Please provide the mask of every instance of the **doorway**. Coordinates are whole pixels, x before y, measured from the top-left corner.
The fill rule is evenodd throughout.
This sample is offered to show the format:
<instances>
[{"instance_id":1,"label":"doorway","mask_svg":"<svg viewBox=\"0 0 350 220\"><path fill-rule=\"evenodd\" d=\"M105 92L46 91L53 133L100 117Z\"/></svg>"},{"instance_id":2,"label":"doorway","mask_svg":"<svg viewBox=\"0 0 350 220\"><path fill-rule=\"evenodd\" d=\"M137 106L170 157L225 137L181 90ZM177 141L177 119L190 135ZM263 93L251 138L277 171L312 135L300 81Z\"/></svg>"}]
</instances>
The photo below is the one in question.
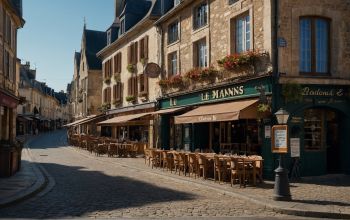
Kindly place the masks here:
<instances>
[{"instance_id":1,"label":"doorway","mask_svg":"<svg viewBox=\"0 0 350 220\"><path fill-rule=\"evenodd\" d=\"M339 115L334 112L330 111L327 111L326 118L326 127L327 133L326 137L327 155L327 169L328 173L338 173L341 171L340 156L340 146L339 137L340 139L339 130L340 123L339 119Z\"/></svg>"}]
</instances>

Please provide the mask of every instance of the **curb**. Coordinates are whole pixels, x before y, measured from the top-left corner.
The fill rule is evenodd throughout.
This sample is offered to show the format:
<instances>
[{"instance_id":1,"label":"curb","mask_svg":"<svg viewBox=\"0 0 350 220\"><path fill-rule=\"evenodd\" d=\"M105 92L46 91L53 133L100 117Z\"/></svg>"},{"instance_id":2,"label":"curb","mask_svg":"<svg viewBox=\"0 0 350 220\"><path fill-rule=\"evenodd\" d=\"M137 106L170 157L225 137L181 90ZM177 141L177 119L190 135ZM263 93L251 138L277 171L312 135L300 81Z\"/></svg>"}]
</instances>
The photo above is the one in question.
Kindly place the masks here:
<instances>
[{"instance_id":1,"label":"curb","mask_svg":"<svg viewBox=\"0 0 350 220\"><path fill-rule=\"evenodd\" d=\"M162 172L154 172L148 170L118 162L114 161L109 161L109 162L120 166L129 168L144 172L150 174L158 176L180 183L189 183L197 186L206 187L207 189L214 190L225 195L228 195L236 197L247 200L247 201L252 202L269 210L284 214L297 216L318 218L322 218L345 219L350 219L350 213L344 213L326 212L310 210L303 210L275 205L270 203L266 200L264 201L259 199L253 198L242 193L235 192L229 191L212 186L210 184L197 182L190 179L180 178L173 177ZM94 159L100 162L106 163L97 157L81 152L74 148L69 145L69 149L86 157Z\"/></svg>"},{"instance_id":2,"label":"curb","mask_svg":"<svg viewBox=\"0 0 350 220\"><path fill-rule=\"evenodd\" d=\"M24 201L29 199L43 191L49 184L50 186L50 181L52 181L45 169L40 165L35 163L35 161L32 156L29 148L28 147L28 143L32 141L34 139L31 137L26 141L25 146L23 149L26 152L29 159L29 162L36 177L35 183L28 188L24 189L23 190L8 198L1 201L0 202L0 208L2 208L17 204Z\"/></svg>"}]
</instances>

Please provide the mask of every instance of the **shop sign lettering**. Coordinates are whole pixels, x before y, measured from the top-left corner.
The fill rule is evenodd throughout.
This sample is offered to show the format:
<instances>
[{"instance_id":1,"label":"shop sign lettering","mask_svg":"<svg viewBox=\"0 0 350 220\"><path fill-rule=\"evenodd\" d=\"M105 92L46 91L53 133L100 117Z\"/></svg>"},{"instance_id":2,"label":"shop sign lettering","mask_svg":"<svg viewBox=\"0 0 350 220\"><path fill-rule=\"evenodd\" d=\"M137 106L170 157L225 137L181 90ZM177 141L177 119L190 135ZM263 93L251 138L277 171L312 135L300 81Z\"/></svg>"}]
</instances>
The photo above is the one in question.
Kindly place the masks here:
<instances>
[{"instance_id":1,"label":"shop sign lettering","mask_svg":"<svg viewBox=\"0 0 350 220\"><path fill-rule=\"evenodd\" d=\"M345 93L344 89L323 89L317 88L319 89L315 89L308 87L304 87L303 90L303 96L329 96L343 97L345 94Z\"/></svg>"},{"instance_id":2,"label":"shop sign lettering","mask_svg":"<svg viewBox=\"0 0 350 220\"><path fill-rule=\"evenodd\" d=\"M222 89L218 89L207 92L202 93L201 95L201 99L202 101L206 101L216 99L223 99L228 97L232 97L242 95L244 94L244 86L237 86L235 87L231 87Z\"/></svg>"},{"instance_id":3,"label":"shop sign lettering","mask_svg":"<svg viewBox=\"0 0 350 220\"><path fill-rule=\"evenodd\" d=\"M199 116L198 118L198 122L203 122L216 121L217 119L215 115L207 115L203 116Z\"/></svg>"}]
</instances>

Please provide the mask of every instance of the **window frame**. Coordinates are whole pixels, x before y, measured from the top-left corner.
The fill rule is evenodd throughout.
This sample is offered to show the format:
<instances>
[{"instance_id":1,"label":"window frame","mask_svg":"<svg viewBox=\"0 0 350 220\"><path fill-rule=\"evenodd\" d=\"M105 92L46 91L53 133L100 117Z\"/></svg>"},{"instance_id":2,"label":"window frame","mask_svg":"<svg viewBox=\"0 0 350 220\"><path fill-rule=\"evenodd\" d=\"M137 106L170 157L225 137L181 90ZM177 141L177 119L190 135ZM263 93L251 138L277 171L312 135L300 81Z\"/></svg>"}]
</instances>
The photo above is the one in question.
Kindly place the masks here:
<instances>
[{"instance_id":1,"label":"window frame","mask_svg":"<svg viewBox=\"0 0 350 220\"><path fill-rule=\"evenodd\" d=\"M299 19L299 34L298 38L299 42L299 49L298 47L299 52L298 57L299 55L299 67L298 65L300 75L309 76L330 76L331 74L331 25L332 19L327 17L313 15L311 16L300 16ZM328 32L327 36L328 40L328 47L327 45L328 54L327 69L328 71L324 73L320 72L316 72L316 63L317 65L316 56L316 28L315 24L318 19L326 21L328 26ZM301 71L300 65L301 61L300 51L301 47L301 29L300 31L301 26L300 24L303 19L310 19L311 21L311 71L309 72Z\"/></svg>"},{"instance_id":2,"label":"window frame","mask_svg":"<svg viewBox=\"0 0 350 220\"><path fill-rule=\"evenodd\" d=\"M195 63L194 67L204 68L208 67L208 47L207 43L206 38L203 38L195 42L194 43L194 50L196 54L195 55ZM202 48L199 46L204 45L205 45L205 49L204 60L201 60L201 54ZM203 63L201 62L204 61L204 65L202 66L199 64Z\"/></svg>"},{"instance_id":3,"label":"window frame","mask_svg":"<svg viewBox=\"0 0 350 220\"><path fill-rule=\"evenodd\" d=\"M168 76L172 76L176 75L179 71L178 70L178 62L177 51L174 51L168 54ZM174 61L173 57L177 58L176 59L176 63L175 68L176 71L174 73L174 65L173 61Z\"/></svg>"},{"instance_id":4,"label":"window frame","mask_svg":"<svg viewBox=\"0 0 350 220\"><path fill-rule=\"evenodd\" d=\"M205 1L197 5L194 9L192 15L193 13L193 30L197 30L208 25L209 19L209 5L207 1ZM199 9L204 6L206 7L206 11L205 12L206 16L203 16L204 21L205 21L204 23L200 22L198 22L202 20ZM199 13L199 17L197 16Z\"/></svg>"},{"instance_id":5,"label":"window frame","mask_svg":"<svg viewBox=\"0 0 350 220\"><path fill-rule=\"evenodd\" d=\"M253 34L252 27L252 17L250 13L250 10L247 11L242 13L235 17L231 20L231 27L232 25L231 33L233 37L232 42L233 48L232 52L235 53L243 53L245 52L253 49L252 41L253 39L252 32ZM244 20L244 23L241 35L242 39L242 51L238 51L238 26L237 24L239 20ZM246 18L249 17L249 33L250 31L249 40L249 50L247 47L247 25Z\"/></svg>"},{"instance_id":6,"label":"window frame","mask_svg":"<svg viewBox=\"0 0 350 220\"><path fill-rule=\"evenodd\" d=\"M179 24L179 20L178 19L174 21L168 25L168 37L167 41L168 45L178 42L180 38L179 34L180 32ZM171 35L172 37L175 32L176 34L177 35L173 38L170 37ZM175 30L175 27L173 30L172 27L174 26L176 25L176 30L177 31L172 31Z\"/></svg>"}]
</instances>

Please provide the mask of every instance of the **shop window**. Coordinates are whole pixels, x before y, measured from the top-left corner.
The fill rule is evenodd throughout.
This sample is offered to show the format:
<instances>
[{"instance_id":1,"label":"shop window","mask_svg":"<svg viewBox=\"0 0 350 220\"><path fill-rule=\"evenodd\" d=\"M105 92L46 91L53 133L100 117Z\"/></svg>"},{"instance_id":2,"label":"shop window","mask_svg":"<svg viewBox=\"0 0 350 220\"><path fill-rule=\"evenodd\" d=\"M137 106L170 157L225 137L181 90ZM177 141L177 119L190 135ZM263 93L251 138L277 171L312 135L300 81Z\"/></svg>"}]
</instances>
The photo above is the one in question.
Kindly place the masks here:
<instances>
[{"instance_id":1,"label":"shop window","mask_svg":"<svg viewBox=\"0 0 350 220\"><path fill-rule=\"evenodd\" d=\"M169 76L176 75L178 71L177 70L177 52L173 52L168 55L168 70Z\"/></svg>"},{"instance_id":2,"label":"shop window","mask_svg":"<svg viewBox=\"0 0 350 220\"><path fill-rule=\"evenodd\" d=\"M168 26L168 44L174 43L175 42L179 40L179 23L180 22L176 21L172 23Z\"/></svg>"},{"instance_id":3,"label":"shop window","mask_svg":"<svg viewBox=\"0 0 350 220\"><path fill-rule=\"evenodd\" d=\"M325 18L313 17L301 17L299 24L299 33L300 37L299 50L299 68L301 74L329 74L330 56L330 20Z\"/></svg>"},{"instance_id":4,"label":"shop window","mask_svg":"<svg viewBox=\"0 0 350 220\"><path fill-rule=\"evenodd\" d=\"M139 52L139 58L142 63L142 60L148 59L148 36L146 36L142 38L139 42L140 47Z\"/></svg>"},{"instance_id":5,"label":"shop window","mask_svg":"<svg viewBox=\"0 0 350 220\"><path fill-rule=\"evenodd\" d=\"M206 25L208 21L208 4L206 3L202 3L197 7L195 8L193 18L194 16L194 21L193 29L197 29L202 27Z\"/></svg>"},{"instance_id":6,"label":"shop window","mask_svg":"<svg viewBox=\"0 0 350 220\"><path fill-rule=\"evenodd\" d=\"M323 145L323 124L324 112L321 110L313 109L309 109L305 111L304 116L304 143L305 149L306 151L310 150L321 150Z\"/></svg>"}]
</instances>

